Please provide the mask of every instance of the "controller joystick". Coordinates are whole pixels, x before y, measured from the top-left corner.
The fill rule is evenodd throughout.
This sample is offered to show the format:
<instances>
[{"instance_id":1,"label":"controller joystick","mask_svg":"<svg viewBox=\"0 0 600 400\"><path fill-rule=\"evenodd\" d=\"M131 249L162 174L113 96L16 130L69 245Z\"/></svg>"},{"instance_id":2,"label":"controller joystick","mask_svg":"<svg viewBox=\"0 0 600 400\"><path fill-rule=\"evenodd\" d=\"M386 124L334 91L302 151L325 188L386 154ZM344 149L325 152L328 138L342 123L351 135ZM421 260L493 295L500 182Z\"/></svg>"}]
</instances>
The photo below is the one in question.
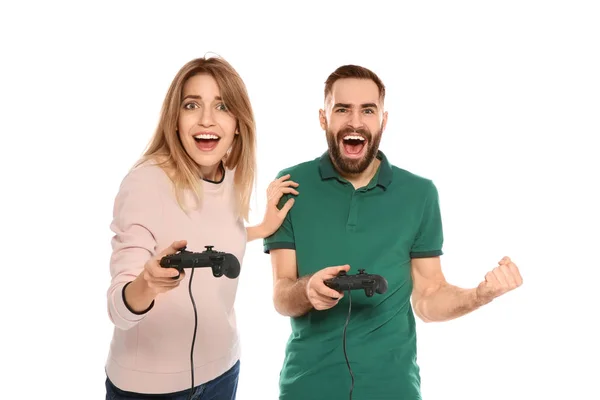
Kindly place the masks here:
<instances>
[{"instance_id":1,"label":"controller joystick","mask_svg":"<svg viewBox=\"0 0 600 400\"><path fill-rule=\"evenodd\" d=\"M359 269L357 274L353 275L349 275L344 271L340 271L336 277L324 281L325 285L340 292L351 290L364 290L366 297L372 297L375 293L382 294L386 292L388 287L387 282L382 276L374 274L369 274L365 272L365 269Z\"/></svg>"},{"instance_id":2,"label":"controller joystick","mask_svg":"<svg viewBox=\"0 0 600 400\"><path fill-rule=\"evenodd\" d=\"M193 268L210 267L214 277L220 277L224 275L228 278L233 279L238 278L240 271L240 264L238 259L232 254L213 250L214 246L205 246L204 252L192 252L187 250L185 246L178 250L175 254L167 255L160 260L160 266L164 268L176 268L180 273L187 268Z\"/></svg>"}]
</instances>

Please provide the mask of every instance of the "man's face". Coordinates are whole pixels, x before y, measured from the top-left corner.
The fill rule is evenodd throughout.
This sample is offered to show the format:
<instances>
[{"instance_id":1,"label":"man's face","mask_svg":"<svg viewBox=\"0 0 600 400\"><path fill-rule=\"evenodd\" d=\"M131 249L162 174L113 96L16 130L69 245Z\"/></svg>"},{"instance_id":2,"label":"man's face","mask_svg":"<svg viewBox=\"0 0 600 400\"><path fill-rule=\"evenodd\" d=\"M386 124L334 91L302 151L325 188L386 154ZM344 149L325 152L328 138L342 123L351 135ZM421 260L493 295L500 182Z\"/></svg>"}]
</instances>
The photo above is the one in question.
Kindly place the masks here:
<instances>
[{"instance_id":1,"label":"man's face","mask_svg":"<svg viewBox=\"0 0 600 400\"><path fill-rule=\"evenodd\" d=\"M345 78L335 82L332 88L332 93L325 99L325 110L320 110L320 119L321 127L325 130L330 154L334 164L341 173L348 174L359 174L367 168L376 156L387 119L387 112L383 112L383 105L380 99L378 87L372 80L366 79Z\"/></svg>"}]
</instances>

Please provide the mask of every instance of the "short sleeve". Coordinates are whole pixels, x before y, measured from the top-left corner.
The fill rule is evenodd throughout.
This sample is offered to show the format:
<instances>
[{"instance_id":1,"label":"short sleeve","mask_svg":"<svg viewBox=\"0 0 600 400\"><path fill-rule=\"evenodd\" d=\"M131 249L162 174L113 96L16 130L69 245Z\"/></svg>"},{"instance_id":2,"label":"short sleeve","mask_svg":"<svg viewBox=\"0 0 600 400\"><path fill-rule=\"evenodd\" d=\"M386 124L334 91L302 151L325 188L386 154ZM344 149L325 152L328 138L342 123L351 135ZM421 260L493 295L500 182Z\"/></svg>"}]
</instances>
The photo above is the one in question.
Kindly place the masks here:
<instances>
[{"instance_id":1,"label":"short sleeve","mask_svg":"<svg viewBox=\"0 0 600 400\"><path fill-rule=\"evenodd\" d=\"M295 249L295 242L292 221L292 209L287 214L282 224L277 231L270 236L263 239L264 253L269 254L272 249ZM284 194L281 199L277 207L281 209L283 206L292 196L291 194ZM282 171L278 174L276 179L289 173L285 171Z\"/></svg>"},{"instance_id":2,"label":"short sleeve","mask_svg":"<svg viewBox=\"0 0 600 400\"><path fill-rule=\"evenodd\" d=\"M436 257L442 255L443 239L443 230L441 214L438 191L433 182L430 182L424 199L422 213L419 228L410 253L411 258L417 258Z\"/></svg>"},{"instance_id":3,"label":"short sleeve","mask_svg":"<svg viewBox=\"0 0 600 400\"><path fill-rule=\"evenodd\" d=\"M116 326L122 329L128 329L144 318L145 313L134 313L125 302L124 295L124 289L127 284L135 279L142 271L147 260L155 254L157 245L154 233L162 212L162 202L160 193L156 188L156 175L144 167L140 170L131 172L124 179L114 202L113 219L110 228L114 234L111 241L112 251L110 262L111 283L107 294L109 318Z\"/></svg>"}]
</instances>

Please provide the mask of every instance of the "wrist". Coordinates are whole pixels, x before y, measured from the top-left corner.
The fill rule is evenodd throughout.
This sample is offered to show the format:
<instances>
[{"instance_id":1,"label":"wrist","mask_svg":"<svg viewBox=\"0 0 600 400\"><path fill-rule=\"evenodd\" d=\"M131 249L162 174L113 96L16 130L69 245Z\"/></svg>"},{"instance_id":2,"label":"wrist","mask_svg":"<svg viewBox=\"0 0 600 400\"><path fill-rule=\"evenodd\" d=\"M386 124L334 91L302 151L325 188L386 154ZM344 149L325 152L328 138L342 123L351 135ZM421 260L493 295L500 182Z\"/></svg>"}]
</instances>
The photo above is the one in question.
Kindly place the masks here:
<instances>
[{"instance_id":1,"label":"wrist","mask_svg":"<svg viewBox=\"0 0 600 400\"><path fill-rule=\"evenodd\" d=\"M146 281L143 277L143 273L125 286L123 292L123 299L128 309L132 312L138 314L142 314L148 311L152 308L154 300L157 294L149 287Z\"/></svg>"},{"instance_id":2,"label":"wrist","mask_svg":"<svg viewBox=\"0 0 600 400\"><path fill-rule=\"evenodd\" d=\"M256 229L257 234L258 238L263 239L270 235L272 233L267 230L264 222L259 223L261 224L256 225L255 229Z\"/></svg>"},{"instance_id":3,"label":"wrist","mask_svg":"<svg viewBox=\"0 0 600 400\"><path fill-rule=\"evenodd\" d=\"M489 298L481 295L478 289L474 289L473 292L473 299L474 303L477 308L487 304L491 302L493 300Z\"/></svg>"},{"instance_id":4,"label":"wrist","mask_svg":"<svg viewBox=\"0 0 600 400\"><path fill-rule=\"evenodd\" d=\"M313 275L309 275L298 279L298 284L301 285L303 292L304 297L303 299L304 301L312 306L312 302L310 300L309 291L311 279L312 279Z\"/></svg>"},{"instance_id":5,"label":"wrist","mask_svg":"<svg viewBox=\"0 0 600 400\"><path fill-rule=\"evenodd\" d=\"M251 226L246 229L247 233L247 241L250 242L256 239L262 239L268 236L268 231L267 233L263 223L261 223L261 224L253 226Z\"/></svg>"}]
</instances>

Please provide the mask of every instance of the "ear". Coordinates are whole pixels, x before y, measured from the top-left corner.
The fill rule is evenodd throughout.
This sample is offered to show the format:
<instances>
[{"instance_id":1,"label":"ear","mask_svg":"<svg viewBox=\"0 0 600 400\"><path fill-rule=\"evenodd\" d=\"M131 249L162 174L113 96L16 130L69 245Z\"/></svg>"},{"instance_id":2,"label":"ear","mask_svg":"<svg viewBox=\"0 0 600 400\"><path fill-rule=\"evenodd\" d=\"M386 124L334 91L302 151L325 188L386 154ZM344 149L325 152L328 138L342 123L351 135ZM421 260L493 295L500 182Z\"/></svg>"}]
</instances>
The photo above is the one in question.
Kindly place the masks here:
<instances>
[{"instance_id":1,"label":"ear","mask_svg":"<svg viewBox=\"0 0 600 400\"><path fill-rule=\"evenodd\" d=\"M388 113L386 110L383 115L382 130L382 132L385 131L386 125L387 125Z\"/></svg>"},{"instance_id":2,"label":"ear","mask_svg":"<svg viewBox=\"0 0 600 400\"><path fill-rule=\"evenodd\" d=\"M324 110L320 109L319 112L319 119L320 125L323 130L327 130L327 121Z\"/></svg>"}]
</instances>

